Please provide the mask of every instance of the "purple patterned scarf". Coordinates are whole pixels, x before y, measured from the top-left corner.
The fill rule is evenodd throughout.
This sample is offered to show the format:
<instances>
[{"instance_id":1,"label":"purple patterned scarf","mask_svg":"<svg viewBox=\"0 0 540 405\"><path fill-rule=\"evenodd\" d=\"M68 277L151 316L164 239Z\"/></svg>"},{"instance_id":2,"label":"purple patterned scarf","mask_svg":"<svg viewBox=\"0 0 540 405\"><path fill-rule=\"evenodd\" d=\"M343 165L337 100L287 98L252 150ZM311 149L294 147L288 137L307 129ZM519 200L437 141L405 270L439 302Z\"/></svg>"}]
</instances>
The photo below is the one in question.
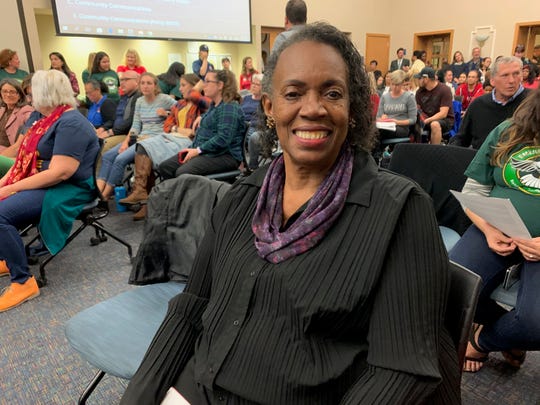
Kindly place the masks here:
<instances>
[{"instance_id":1,"label":"purple patterned scarf","mask_svg":"<svg viewBox=\"0 0 540 405\"><path fill-rule=\"evenodd\" d=\"M268 170L258 197L256 209L252 223L252 229L255 235L255 245L260 257L272 263L279 263L307 251L318 243L339 216L345 204L352 174L354 157L351 146L346 142L343 146L333 167L309 202L306 208L291 226L283 232L280 232L283 218L282 206L285 171L283 155L273 161Z\"/></svg>"}]
</instances>

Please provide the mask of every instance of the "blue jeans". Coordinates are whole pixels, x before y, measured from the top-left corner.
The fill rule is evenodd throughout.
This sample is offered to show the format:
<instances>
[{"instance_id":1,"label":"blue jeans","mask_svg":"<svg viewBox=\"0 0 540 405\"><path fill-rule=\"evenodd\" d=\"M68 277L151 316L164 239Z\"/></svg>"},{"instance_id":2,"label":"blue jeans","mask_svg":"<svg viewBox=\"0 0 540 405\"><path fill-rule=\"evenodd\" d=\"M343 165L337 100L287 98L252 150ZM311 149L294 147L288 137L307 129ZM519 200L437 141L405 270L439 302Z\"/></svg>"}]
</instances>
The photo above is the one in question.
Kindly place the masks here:
<instances>
[{"instance_id":1,"label":"blue jeans","mask_svg":"<svg viewBox=\"0 0 540 405\"><path fill-rule=\"evenodd\" d=\"M5 260L10 271L11 281L23 284L31 275L28 266L24 245L18 230L30 224L39 222L41 215L43 200L47 189L38 189L19 192L9 197L4 200L0 201L0 235L2 235L2 241L0 244L0 259Z\"/></svg>"},{"instance_id":2,"label":"blue jeans","mask_svg":"<svg viewBox=\"0 0 540 405\"><path fill-rule=\"evenodd\" d=\"M498 351L514 349L529 350L540 350L540 262L531 262L526 260L518 249L510 256L501 256L489 249L484 235L476 226L472 225L449 253L450 260L462 265L481 276L483 283L475 316L475 322L485 325L479 337L479 343L482 348L489 351ZM512 311L507 312L503 309L490 298L490 294L503 280L506 269L515 263L523 263L520 276L521 282L516 305Z\"/></svg>"},{"instance_id":3,"label":"blue jeans","mask_svg":"<svg viewBox=\"0 0 540 405\"><path fill-rule=\"evenodd\" d=\"M106 152L102 157L101 167L97 178L104 181L108 184L113 187L122 183L125 167L130 163L134 162L136 144L134 144L129 147L123 152L119 154L118 151L122 144L118 144Z\"/></svg>"}]
</instances>

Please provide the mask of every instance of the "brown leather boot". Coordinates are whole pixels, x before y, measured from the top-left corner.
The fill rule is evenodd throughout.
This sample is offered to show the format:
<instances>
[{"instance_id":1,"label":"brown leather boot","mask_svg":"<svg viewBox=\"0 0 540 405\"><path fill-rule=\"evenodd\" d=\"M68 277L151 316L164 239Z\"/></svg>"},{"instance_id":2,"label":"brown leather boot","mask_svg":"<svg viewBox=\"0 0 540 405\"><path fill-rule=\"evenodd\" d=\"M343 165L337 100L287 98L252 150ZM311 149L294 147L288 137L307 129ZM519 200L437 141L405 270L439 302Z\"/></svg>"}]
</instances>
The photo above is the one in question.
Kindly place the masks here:
<instances>
[{"instance_id":1,"label":"brown leather boot","mask_svg":"<svg viewBox=\"0 0 540 405\"><path fill-rule=\"evenodd\" d=\"M147 206L146 204L141 206L140 210L136 212L133 216L133 221L138 221L146 219L147 213Z\"/></svg>"},{"instance_id":2,"label":"brown leather boot","mask_svg":"<svg viewBox=\"0 0 540 405\"><path fill-rule=\"evenodd\" d=\"M152 160L146 155L136 153L135 158L135 177L134 188L131 194L127 197L119 200L120 204L132 205L140 203L146 203L148 196L147 188L148 180L153 175L152 166Z\"/></svg>"}]
</instances>

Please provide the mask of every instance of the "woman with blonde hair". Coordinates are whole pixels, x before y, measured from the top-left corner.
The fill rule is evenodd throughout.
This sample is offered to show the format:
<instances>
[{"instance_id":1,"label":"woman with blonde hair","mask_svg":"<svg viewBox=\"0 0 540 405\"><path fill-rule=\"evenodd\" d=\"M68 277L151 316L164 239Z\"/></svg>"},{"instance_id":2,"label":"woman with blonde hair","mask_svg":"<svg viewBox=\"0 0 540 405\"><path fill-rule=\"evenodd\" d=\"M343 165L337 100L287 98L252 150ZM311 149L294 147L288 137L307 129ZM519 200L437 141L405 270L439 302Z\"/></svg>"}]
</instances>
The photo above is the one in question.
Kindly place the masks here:
<instances>
[{"instance_id":1,"label":"woman with blonde hair","mask_svg":"<svg viewBox=\"0 0 540 405\"><path fill-rule=\"evenodd\" d=\"M146 68L142 64L141 59L138 52L134 49L130 48L126 50L124 57L124 65L119 65L116 70L117 73L124 72L128 70L132 70L138 73L138 74L142 74L146 72Z\"/></svg>"},{"instance_id":2,"label":"woman with blonde hair","mask_svg":"<svg viewBox=\"0 0 540 405\"><path fill-rule=\"evenodd\" d=\"M88 54L87 61L87 65L86 69L84 69L81 76L82 76L83 83L86 84L89 80L92 69L93 64L96 54L96 52L91 52Z\"/></svg>"}]
</instances>

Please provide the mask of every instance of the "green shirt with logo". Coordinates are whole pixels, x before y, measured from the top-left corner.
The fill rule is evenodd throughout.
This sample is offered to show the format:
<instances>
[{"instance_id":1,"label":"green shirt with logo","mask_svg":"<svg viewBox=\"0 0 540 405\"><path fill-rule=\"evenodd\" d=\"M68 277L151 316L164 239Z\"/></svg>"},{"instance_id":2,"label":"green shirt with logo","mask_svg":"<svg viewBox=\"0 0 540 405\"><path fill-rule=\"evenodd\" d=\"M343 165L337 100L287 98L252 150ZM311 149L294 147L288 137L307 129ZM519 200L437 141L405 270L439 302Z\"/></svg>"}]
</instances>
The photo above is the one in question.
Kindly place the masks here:
<instances>
[{"instance_id":1,"label":"green shirt with logo","mask_svg":"<svg viewBox=\"0 0 540 405\"><path fill-rule=\"evenodd\" d=\"M464 174L484 185L488 185L493 187L490 193L490 197L505 198L510 199L532 236L532 237L540 237L540 145L520 145L513 149L509 155L503 167L492 166L490 160L495 147L504 131L511 126L512 120L507 120L500 124L490 133Z\"/></svg>"},{"instance_id":2,"label":"green shirt with logo","mask_svg":"<svg viewBox=\"0 0 540 405\"><path fill-rule=\"evenodd\" d=\"M120 98L119 91L119 78L116 72L112 70L104 72L91 73L88 79L94 79L102 82L106 84L109 90L108 94L108 98L118 102Z\"/></svg>"}]
</instances>

